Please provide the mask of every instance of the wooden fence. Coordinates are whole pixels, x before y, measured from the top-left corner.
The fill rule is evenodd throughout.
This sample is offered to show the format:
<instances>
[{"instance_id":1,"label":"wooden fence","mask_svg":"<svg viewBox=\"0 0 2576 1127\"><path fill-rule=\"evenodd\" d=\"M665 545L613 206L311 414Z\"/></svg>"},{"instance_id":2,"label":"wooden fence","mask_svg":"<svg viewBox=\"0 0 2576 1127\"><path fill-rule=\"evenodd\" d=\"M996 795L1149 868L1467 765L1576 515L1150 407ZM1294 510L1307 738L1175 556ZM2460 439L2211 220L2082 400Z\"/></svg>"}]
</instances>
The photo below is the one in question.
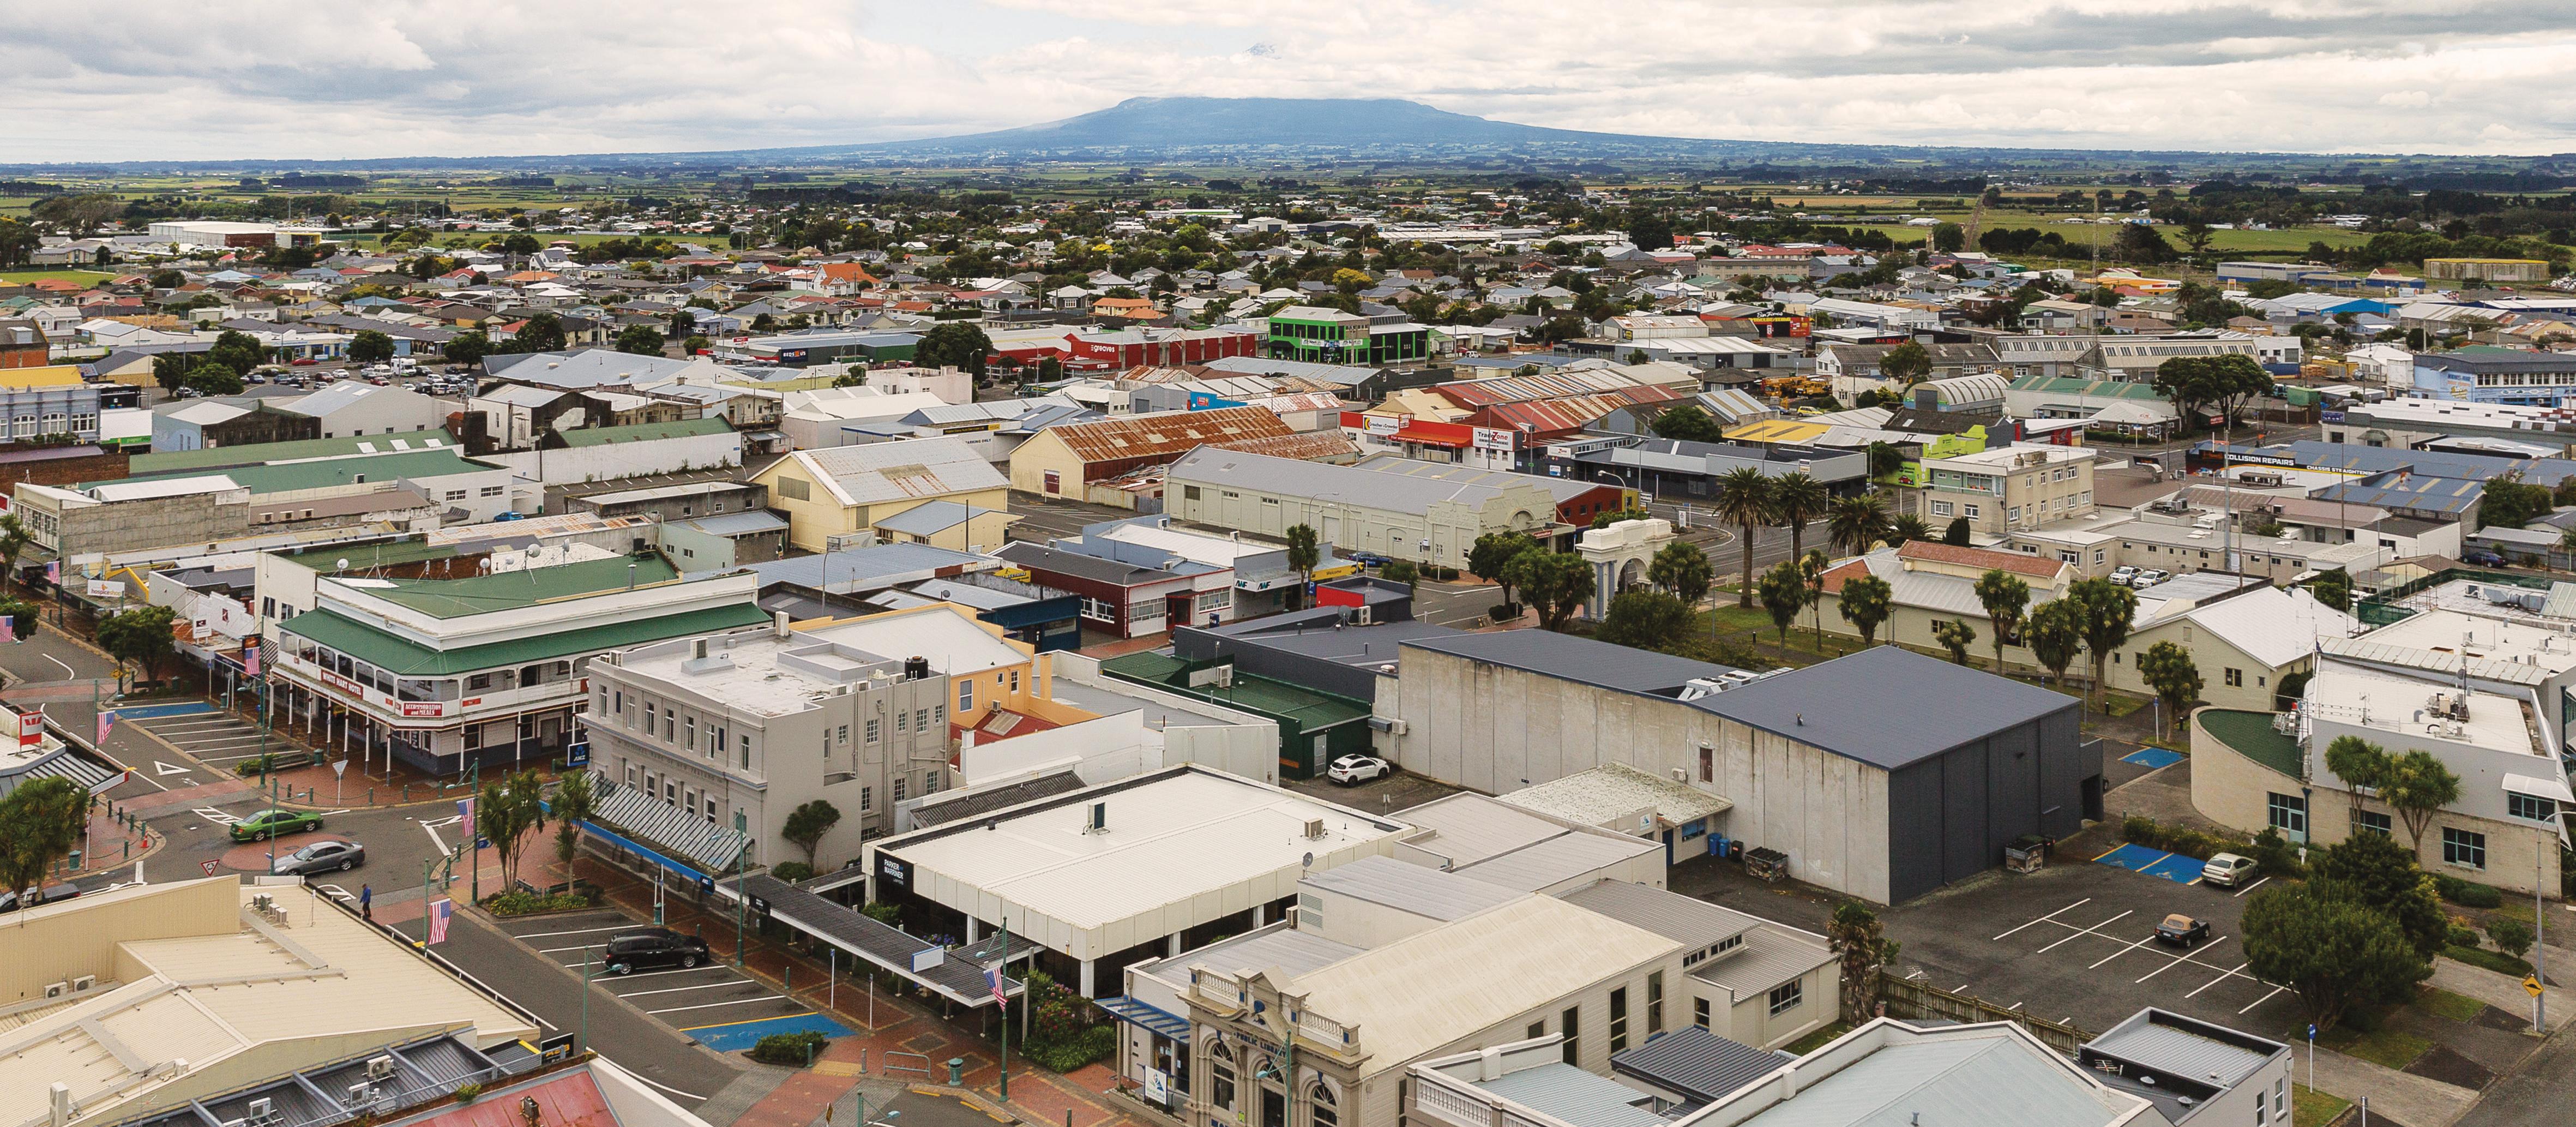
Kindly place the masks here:
<instances>
[{"instance_id":1,"label":"wooden fence","mask_svg":"<svg viewBox=\"0 0 2576 1127\"><path fill-rule=\"evenodd\" d=\"M1943 1019L1969 1024L1999 1021L2014 1021L2042 1042L2072 1058L2080 1046L2094 1039L2094 1034L2074 1026L2042 1018L1966 995L1908 980L1889 978L1881 982L1880 994L1887 1016L1908 1019Z\"/></svg>"}]
</instances>

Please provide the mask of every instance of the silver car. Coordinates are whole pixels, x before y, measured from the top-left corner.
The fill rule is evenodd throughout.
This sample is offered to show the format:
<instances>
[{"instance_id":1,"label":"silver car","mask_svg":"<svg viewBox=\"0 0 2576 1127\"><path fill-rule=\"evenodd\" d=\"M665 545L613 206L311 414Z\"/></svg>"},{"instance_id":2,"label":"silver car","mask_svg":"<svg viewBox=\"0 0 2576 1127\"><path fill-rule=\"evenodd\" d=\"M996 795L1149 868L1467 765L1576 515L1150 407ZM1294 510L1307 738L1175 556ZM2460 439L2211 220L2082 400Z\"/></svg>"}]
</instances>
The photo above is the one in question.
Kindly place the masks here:
<instances>
[{"instance_id":1,"label":"silver car","mask_svg":"<svg viewBox=\"0 0 2576 1127\"><path fill-rule=\"evenodd\" d=\"M280 875L303 875L350 870L365 862L364 846L352 841L319 841L304 846L276 861L276 873Z\"/></svg>"}]
</instances>

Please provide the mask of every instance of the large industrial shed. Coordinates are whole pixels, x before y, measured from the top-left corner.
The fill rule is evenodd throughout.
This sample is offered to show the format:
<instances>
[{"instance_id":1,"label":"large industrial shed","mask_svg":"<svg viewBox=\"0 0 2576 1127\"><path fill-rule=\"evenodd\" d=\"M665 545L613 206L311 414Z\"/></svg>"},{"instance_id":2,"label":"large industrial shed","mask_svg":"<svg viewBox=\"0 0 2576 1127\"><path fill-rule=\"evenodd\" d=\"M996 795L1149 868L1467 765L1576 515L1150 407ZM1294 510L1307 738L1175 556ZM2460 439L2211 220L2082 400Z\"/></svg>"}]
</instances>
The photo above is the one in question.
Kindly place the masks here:
<instances>
[{"instance_id":1,"label":"large industrial shed","mask_svg":"<svg viewBox=\"0 0 2576 1127\"><path fill-rule=\"evenodd\" d=\"M1712 851L1734 842L1782 851L1795 878L1873 901L1896 903L2001 863L2003 847L2025 832L2064 837L2101 812L2099 747L2080 737L2076 699L1892 646L1876 647L1825 663L1726 688L1725 667L1543 631L1525 630L1404 641L1392 686L1382 682L1376 705L1379 748L1410 772L1498 795L1615 762L1678 781L1729 800L1708 840Z\"/></svg>"}]
</instances>

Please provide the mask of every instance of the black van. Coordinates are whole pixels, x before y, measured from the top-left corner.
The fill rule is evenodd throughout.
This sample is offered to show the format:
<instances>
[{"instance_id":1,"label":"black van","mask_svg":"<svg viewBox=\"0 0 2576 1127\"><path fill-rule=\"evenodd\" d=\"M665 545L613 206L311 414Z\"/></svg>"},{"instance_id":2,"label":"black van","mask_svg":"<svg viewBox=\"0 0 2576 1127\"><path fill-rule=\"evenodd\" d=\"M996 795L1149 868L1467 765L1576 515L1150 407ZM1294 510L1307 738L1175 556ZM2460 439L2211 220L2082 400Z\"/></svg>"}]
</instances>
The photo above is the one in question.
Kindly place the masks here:
<instances>
[{"instance_id":1,"label":"black van","mask_svg":"<svg viewBox=\"0 0 2576 1127\"><path fill-rule=\"evenodd\" d=\"M693 968L710 961L708 947L702 939L693 936L645 934L618 937L609 942L604 961L612 974L625 975L636 970L663 967Z\"/></svg>"}]
</instances>

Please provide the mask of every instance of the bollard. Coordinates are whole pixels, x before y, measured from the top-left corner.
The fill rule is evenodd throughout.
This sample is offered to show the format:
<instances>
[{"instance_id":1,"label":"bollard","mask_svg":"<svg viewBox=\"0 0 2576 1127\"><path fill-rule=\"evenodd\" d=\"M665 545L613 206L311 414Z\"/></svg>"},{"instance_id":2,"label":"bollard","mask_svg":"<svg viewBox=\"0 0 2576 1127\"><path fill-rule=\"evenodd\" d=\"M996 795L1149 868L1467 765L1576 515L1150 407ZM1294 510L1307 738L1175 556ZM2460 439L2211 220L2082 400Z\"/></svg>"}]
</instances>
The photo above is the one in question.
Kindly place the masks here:
<instances>
[{"instance_id":1,"label":"bollard","mask_svg":"<svg viewBox=\"0 0 2576 1127\"><path fill-rule=\"evenodd\" d=\"M964 1063L963 1058L950 1058L947 1062L949 1075L948 1086L962 1086L962 1075Z\"/></svg>"},{"instance_id":2,"label":"bollard","mask_svg":"<svg viewBox=\"0 0 2576 1127\"><path fill-rule=\"evenodd\" d=\"M120 859L130 859L131 855L132 840L128 839L122 843L123 847L123 852Z\"/></svg>"},{"instance_id":3,"label":"bollard","mask_svg":"<svg viewBox=\"0 0 2576 1127\"><path fill-rule=\"evenodd\" d=\"M371 785L367 791L367 802L369 806L374 806L374 798L375 788Z\"/></svg>"}]
</instances>

